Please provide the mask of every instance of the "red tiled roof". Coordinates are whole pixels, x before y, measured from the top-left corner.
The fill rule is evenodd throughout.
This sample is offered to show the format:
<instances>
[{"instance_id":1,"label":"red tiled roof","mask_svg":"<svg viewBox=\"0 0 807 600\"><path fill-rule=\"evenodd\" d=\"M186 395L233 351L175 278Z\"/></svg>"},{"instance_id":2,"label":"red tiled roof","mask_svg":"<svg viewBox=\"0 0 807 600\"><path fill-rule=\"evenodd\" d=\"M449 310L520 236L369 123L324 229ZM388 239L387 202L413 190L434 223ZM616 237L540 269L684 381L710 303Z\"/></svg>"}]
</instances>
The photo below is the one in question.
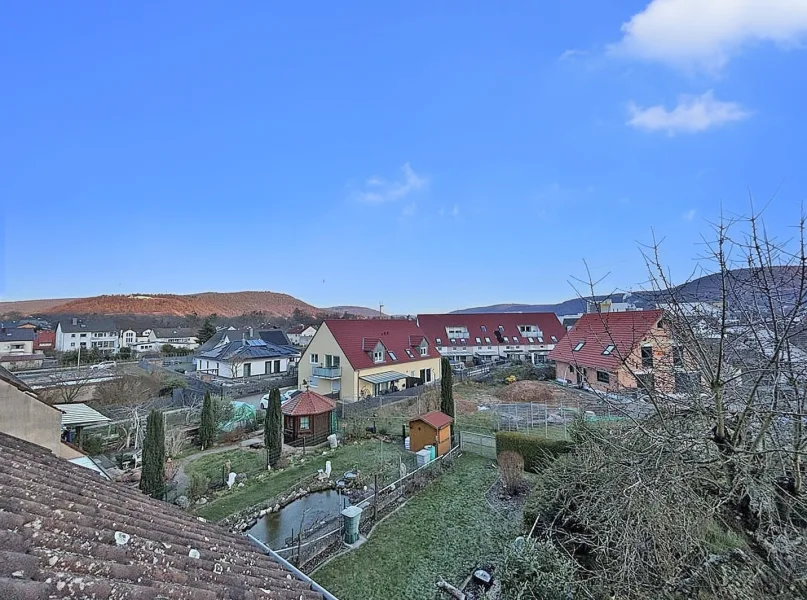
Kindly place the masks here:
<instances>
[{"instance_id":1,"label":"red tiled roof","mask_svg":"<svg viewBox=\"0 0 807 600\"><path fill-rule=\"evenodd\" d=\"M453 422L453 418L446 414L440 411L432 411L411 420L413 421L420 420L438 430L452 423Z\"/></svg>"},{"instance_id":2,"label":"red tiled roof","mask_svg":"<svg viewBox=\"0 0 807 600\"><path fill-rule=\"evenodd\" d=\"M553 312L541 313L481 313L433 314L417 315L418 322L423 330L437 346L489 346L533 345L519 332L518 325L533 325L538 327L543 335L543 343L534 338L534 344L555 344L550 336L554 336L560 341L567 332ZM459 338L453 344L446 334L446 327L463 327L467 328L469 336L463 344ZM495 332L499 326L503 326L502 337L508 337L508 342L498 340ZM490 338L490 343L485 342L485 337ZM513 336L518 338L518 342L513 341ZM480 337L480 342L476 343L476 337ZM435 341L439 338L440 342Z\"/></svg>"},{"instance_id":3,"label":"red tiled roof","mask_svg":"<svg viewBox=\"0 0 807 600\"><path fill-rule=\"evenodd\" d=\"M303 332L307 327L304 325L297 325L287 330L286 334L298 334Z\"/></svg>"},{"instance_id":4,"label":"red tiled roof","mask_svg":"<svg viewBox=\"0 0 807 600\"><path fill-rule=\"evenodd\" d=\"M72 464L28 442L0 433L0 547L3 557L3 575L0 579L0 599L44 598L81 599L94 598L229 600L253 600L269 598L280 600L320 600L323 596L239 535L190 515L174 506L153 499L125 485L102 480L94 471Z\"/></svg>"},{"instance_id":5,"label":"red tiled roof","mask_svg":"<svg viewBox=\"0 0 807 600\"><path fill-rule=\"evenodd\" d=\"M645 338L663 315L661 310L585 314L549 354L548 359L560 362L575 364L586 367L614 370L624 361L638 343ZM609 355L604 355L603 351L612 343L615 347ZM581 342L585 342L579 351L572 351Z\"/></svg>"},{"instance_id":6,"label":"red tiled roof","mask_svg":"<svg viewBox=\"0 0 807 600\"><path fill-rule=\"evenodd\" d=\"M429 353L426 357L420 357L418 346L411 346L410 336L424 338L424 331L413 321L402 319L367 319L365 320L327 320L323 322L331 332L354 370L382 366L393 368L399 364L414 362L439 356L430 339L426 339ZM371 353L376 341L380 341L387 350L384 363L374 363ZM372 346L368 348L365 340L372 340ZM396 361L389 354L389 350L395 354ZM412 358L406 353L407 349L413 354Z\"/></svg>"},{"instance_id":7,"label":"red tiled roof","mask_svg":"<svg viewBox=\"0 0 807 600\"><path fill-rule=\"evenodd\" d=\"M329 412L335 409L336 405L334 401L315 392L309 390L295 396L289 401L282 406L282 414L292 416L300 416L315 415Z\"/></svg>"},{"instance_id":8,"label":"red tiled roof","mask_svg":"<svg viewBox=\"0 0 807 600\"><path fill-rule=\"evenodd\" d=\"M46 331L42 330L44 331L39 331L36 335L33 346L34 349L47 348L53 348L55 344L56 334L54 331Z\"/></svg>"}]
</instances>

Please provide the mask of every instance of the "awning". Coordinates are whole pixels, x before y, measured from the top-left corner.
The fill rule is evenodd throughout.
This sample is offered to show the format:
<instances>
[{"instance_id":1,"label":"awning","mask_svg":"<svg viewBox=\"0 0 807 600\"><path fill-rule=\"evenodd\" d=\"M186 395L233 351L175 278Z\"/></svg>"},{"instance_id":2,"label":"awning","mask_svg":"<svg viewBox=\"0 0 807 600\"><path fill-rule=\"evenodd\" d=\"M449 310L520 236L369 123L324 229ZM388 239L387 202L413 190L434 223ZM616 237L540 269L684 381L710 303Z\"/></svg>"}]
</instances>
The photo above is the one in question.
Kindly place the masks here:
<instances>
[{"instance_id":1,"label":"awning","mask_svg":"<svg viewBox=\"0 0 807 600\"><path fill-rule=\"evenodd\" d=\"M78 426L110 421L110 418L82 403L71 403L69 404L54 405L63 413L61 422L62 426Z\"/></svg>"},{"instance_id":2,"label":"awning","mask_svg":"<svg viewBox=\"0 0 807 600\"><path fill-rule=\"evenodd\" d=\"M359 378L374 384L396 381L407 378L407 375L399 372L389 371L380 373L367 375L361 375Z\"/></svg>"}]
</instances>

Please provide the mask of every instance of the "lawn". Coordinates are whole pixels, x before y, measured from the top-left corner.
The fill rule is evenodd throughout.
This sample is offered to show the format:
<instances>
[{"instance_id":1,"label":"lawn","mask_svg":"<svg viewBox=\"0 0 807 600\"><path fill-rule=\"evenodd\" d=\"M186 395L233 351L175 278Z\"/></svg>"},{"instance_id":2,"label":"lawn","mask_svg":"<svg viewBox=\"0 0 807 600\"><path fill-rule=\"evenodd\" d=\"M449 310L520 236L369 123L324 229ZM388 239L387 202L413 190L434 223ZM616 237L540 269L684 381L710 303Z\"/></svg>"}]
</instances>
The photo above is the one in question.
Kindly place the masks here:
<instances>
[{"instance_id":1,"label":"lawn","mask_svg":"<svg viewBox=\"0 0 807 600\"><path fill-rule=\"evenodd\" d=\"M457 460L455 467L375 528L370 538L362 546L331 561L311 575L317 582L342 600L386 600L390 598L433 598L435 590L434 585L440 575L456 585L461 583L473 567L499 556L503 547L518 535L518 523L501 517L485 501L484 494L499 474L490 467L490 461L476 456L465 454Z\"/></svg>"},{"instance_id":2,"label":"lawn","mask_svg":"<svg viewBox=\"0 0 807 600\"><path fill-rule=\"evenodd\" d=\"M235 450L200 458L188 467L189 475L195 471L200 471L211 477L219 477L222 466L227 459L231 459L233 471L254 473L246 479L244 488L234 487L232 491L222 491L208 503L195 508L196 514L210 520L219 520L271 498L288 490L303 478L316 473L317 469L324 469L326 460L331 460L332 470L337 475L356 468L369 476L368 481L372 481L370 473L375 472L383 462L384 479L388 482L395 481L399 472L399 457L403 458L410 469L414 463L414 455L405 451L401 443L386 443L373 439L348 444L327 452L326 457L319 454L306 456L303 464L299 459L286 468L269 472L262 470L264 458L262 453L245 450Z\"/></svg>"}]
</instances>

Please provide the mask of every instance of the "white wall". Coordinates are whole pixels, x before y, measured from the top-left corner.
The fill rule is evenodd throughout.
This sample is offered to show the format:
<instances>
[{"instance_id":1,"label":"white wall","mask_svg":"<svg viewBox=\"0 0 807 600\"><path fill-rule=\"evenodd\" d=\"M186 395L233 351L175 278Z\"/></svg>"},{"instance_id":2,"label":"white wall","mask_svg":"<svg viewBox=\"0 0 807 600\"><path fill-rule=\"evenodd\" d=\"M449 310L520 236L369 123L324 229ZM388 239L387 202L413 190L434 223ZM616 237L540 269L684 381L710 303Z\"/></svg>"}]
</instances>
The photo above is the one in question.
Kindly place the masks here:
<instances>
[{"instance_id":1,"label":"white wall","mask_svg":"<svg viewBox=\"0 0 807 600\"><path fill-rule=\"evenodd\" d=\"M29 355L33 354L33 340L28 341L22 340L14 341L9 340L0 342L0 355Z\"/></svg>"},{"instance_id":2,"label":"white wall","mask_svg":"<svg viewBox=\"0 0 807 600\"><path fill-rule=\"evenodd\" d=\"M99 347L99 350L110 352L116 352L119 347L119 340L117 332L98 332L84 331L73 333L64 333L59 324L56 334L56 351L76 351L80 346L82 342L86 345L81 348L88 350L92 348L92 342L96 342L107 343L107 347ZM98 333L104 333L100 336L96 335Z\"/></svg>"},{"instance_id":3,"label":"white wall","mask_svg":"<svg viewBox=\"0 0 807 600\"><path fill-rule=\"evenodd\" d=\"M234 375L231 363L201 358L194 358L197 372L215 374L210 371L218 370L217 376L224 378L238 378L243 377L244 368L244 364L249 363L251 366L251 376L256 376L272 374L266 370L266 363L269 362L273 364L276 359L280 361L280 375L288 372L290 361L288 357L272 359L253 359L237 365L237 373Z\"/></svg>"}]
</instances>

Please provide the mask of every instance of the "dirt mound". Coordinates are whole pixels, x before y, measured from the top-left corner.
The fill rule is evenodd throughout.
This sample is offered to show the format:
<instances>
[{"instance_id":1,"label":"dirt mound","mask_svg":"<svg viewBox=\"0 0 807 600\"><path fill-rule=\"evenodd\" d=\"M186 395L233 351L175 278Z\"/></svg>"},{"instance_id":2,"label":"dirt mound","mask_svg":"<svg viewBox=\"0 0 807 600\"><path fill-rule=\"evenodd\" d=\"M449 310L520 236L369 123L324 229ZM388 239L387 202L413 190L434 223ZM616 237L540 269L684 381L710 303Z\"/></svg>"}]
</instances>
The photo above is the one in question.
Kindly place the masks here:
<instances>
[{"instance_id":1,"label":"dirt mound","mask_svg":"<svg viewBox=\"0 0 807 600\"><path fill-rule=\"evenodd\" d=\"M532 402L550 404L554 398L553 390L544 382L536 381L517 381L502 388L496 395L502 402L509 403Z\"/></svg>"},{"instance_id":2,"label":"dirt mound","mask_svg":"<svg viewBox=\"0 0 807 600\"><path fill-rule=\"evenodd\" d=\"M212 292L187 295L152 294L105 295L68 301L41 311L47 314L114 314L169 315L181 316L194 313L201 316L213 314L228 317L238 316L247 313L260 311L272 316L290 316L296 308L308 314L316 313L318 309L289 295L271 292L249 292L218 293Z\"/></svg>"}]
</instances>

